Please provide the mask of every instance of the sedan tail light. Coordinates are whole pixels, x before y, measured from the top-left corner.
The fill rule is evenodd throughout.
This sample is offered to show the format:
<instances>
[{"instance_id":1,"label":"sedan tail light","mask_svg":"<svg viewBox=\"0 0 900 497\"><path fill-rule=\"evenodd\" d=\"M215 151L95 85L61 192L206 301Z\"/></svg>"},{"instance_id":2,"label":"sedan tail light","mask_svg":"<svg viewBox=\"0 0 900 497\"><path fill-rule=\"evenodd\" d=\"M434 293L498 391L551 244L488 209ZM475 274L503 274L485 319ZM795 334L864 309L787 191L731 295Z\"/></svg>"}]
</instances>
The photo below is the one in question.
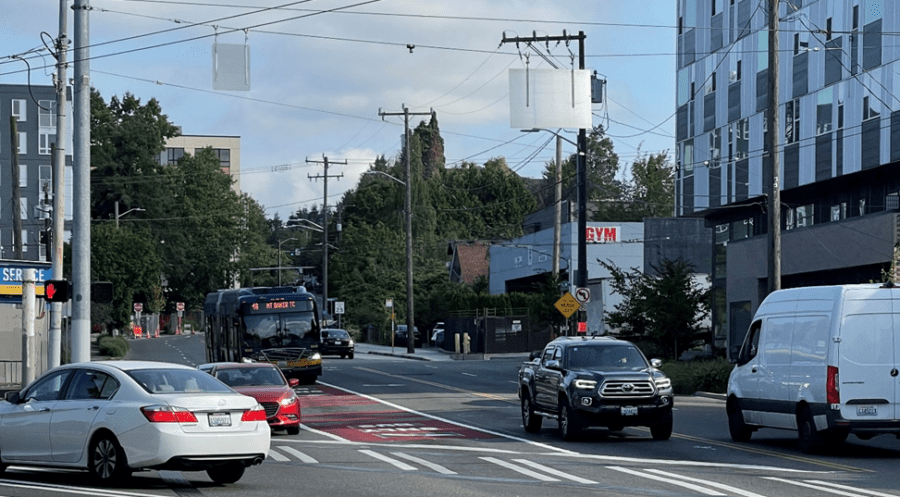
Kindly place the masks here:
<instances>
[{"instance_id":1,"label":"sedan tail light","mask_svg":"<svg viewBox=\"0 0 900 497\"><path fill-rule=\"evenodd\" d=\"M266 413L264 409L261 405L257 404L255 407L243 413L241 419L242 422L260 421L266 421L267 419Z\"/></svg>"},{"instance_id":2,"label":"sedan tail light","mask_svg":"<svg viewBox=\"0 0 900 497\"><path fill-rule=\"evenodd\" d=\"M147 406L140 409L143 415L152 423L168 423L172 422L179 423L197 423L198 421L196 417L192 412L185 408L177 407L156 405L158 406Z\"/></svg>"}]
</instances>

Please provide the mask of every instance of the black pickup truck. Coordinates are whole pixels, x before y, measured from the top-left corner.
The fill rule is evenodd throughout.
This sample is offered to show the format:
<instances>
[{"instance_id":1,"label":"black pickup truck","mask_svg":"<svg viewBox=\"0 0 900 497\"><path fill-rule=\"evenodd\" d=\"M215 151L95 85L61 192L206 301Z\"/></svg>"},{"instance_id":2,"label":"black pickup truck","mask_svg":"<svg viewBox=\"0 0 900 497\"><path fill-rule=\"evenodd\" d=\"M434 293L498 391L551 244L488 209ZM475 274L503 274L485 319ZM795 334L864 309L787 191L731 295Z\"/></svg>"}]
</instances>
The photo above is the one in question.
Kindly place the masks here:
<instances>
[{"instance_id":1,"label":"black pickup truck","mask_svg":"<svg viewBox=\"0 0 900 497\"><path fill-rule=\"evenodd\" d=\"M581 429L593 426L603 426L617 432L627 426L648 426L654 440L667 440L671 436L673 424L672 412L674 395L670 380L657 367L662 363L657 359L648 361L639 348L630 342L609 337L562 337L551 341L538 356L521 366L518 376L518 394L521 401L522 420L525 430L532 433L540 430L543 418L557 419L563 439L572 440Z\"/></svg>"}]
</instances>

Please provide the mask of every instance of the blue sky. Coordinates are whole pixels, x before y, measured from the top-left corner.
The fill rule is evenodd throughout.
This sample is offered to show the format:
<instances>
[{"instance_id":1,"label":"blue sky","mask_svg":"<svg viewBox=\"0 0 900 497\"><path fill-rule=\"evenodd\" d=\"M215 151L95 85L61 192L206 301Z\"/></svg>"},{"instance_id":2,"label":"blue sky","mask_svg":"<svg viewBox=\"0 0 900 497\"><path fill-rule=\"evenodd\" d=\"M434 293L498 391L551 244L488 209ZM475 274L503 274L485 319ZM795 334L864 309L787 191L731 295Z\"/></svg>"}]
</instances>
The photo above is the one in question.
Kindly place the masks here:
<instances>
[{"instance_id":1,"label":"blue sky","mask_svg":"<svg viewBox=\"0 0 900 497\"><path fill-rule=\"evenodd\" d=\"M308 177L323 174L322 165L306 163L327 156L334 163L328 173L344 177L329 180L329 205L334 205L378 156L396 157L401 148L402 118L379 118L379 112L401 112L404 104L413 112L437 112L449 168L464 160L479 164L501 155L521 176L538 178L555 151L547 133L524 134L509 126L508 69L525 67L526 56L532 68L549 66L534 50L500 42L503 37L548 36L586 32L586 66L607 78L607 103L593 106L594 124L604 124L622 161L630 164L638 150L651 153L666 151L674 158L676 1L623 2L619 0L142 0L90 0L91 83L106 99L129 92L144 101L156 97L170 120L189 135L241 136L241 187L265 207L268 218L277 214L283 219L300 208L323 204L323 182ZM0 84L27 84L26 65L9 57L43 47L41 32L57 37L59 0L4 1L0 23ZM251 91L215 91L212 85L212 47L215 42L250 45ZM29 56L31 84L50 85L54 58L41 49ZM561 67L570 68L570 48L577 64L578 46L576 41L569 46L550 44L548 57ZM75 31L70 8L69 36Z\"/></svg>"}]
</instances>

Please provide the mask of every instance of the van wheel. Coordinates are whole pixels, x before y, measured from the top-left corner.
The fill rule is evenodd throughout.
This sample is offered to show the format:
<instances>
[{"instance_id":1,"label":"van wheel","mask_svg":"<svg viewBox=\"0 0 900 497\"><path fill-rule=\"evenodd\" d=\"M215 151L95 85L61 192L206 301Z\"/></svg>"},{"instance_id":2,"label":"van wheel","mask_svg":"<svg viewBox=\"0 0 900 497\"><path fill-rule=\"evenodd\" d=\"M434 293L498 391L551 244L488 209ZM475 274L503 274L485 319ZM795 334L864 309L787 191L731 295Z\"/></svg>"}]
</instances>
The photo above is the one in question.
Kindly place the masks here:
<instances>
[{"instance_id":1,"label":"van wheel","mask_svg":"<svg viewBox=\"0 0 900 497\"><path fill-rule=\"evenodd\" d=\"M533 433L540 431L542 423L542 417L535 413L534 406L528 393L523 393L521 403L521 409L523 425L526 432Z\"/></svg>"},{"instance_id":2,"label":"van wheel","mask_svg":"<svg viewBox=\"0 0 900 497\"><path fill-rule=\"evenodd\" d=\"M805 453L813 453L821 449L824 445L825 441L823 436L816 428L814 419L808 407L804 407L798 415L798 434L801 451Z\"/></svg>"},{"instance_id":3,"label":"van wheel","mask_svg":"<svg viewBox=\"0 0 900 497\"><path fill-rule=\"evenodd\" d=\"M727 409L729 430L732 440L736 442L747 442L751 439L753 431L744 421L742 411L737 404L737 401L729 402Z\"/></svg>"}]
</instances>

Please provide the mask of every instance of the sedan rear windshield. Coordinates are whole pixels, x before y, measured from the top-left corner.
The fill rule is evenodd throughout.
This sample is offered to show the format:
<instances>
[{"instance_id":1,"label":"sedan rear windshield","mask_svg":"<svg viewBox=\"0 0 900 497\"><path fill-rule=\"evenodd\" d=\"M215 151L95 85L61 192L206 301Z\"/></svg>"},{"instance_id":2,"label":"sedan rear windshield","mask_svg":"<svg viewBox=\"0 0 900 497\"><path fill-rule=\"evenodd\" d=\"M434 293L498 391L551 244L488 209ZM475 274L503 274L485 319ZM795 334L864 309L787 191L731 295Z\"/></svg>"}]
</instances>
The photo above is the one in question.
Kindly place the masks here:
<instances>
[{"instance_id":1,"label":"sedan rear windshield","mask_svg":"<svg viewBox=\"0 0 900 497\"><path fill-rule=\"evenodd\" d=\"M230 388L218 380L206 373L198 370L186 369L144 369L127 371L129 375L139 383L148 393L228 393L233 392Z\"/></svg>"}]
</instances>

